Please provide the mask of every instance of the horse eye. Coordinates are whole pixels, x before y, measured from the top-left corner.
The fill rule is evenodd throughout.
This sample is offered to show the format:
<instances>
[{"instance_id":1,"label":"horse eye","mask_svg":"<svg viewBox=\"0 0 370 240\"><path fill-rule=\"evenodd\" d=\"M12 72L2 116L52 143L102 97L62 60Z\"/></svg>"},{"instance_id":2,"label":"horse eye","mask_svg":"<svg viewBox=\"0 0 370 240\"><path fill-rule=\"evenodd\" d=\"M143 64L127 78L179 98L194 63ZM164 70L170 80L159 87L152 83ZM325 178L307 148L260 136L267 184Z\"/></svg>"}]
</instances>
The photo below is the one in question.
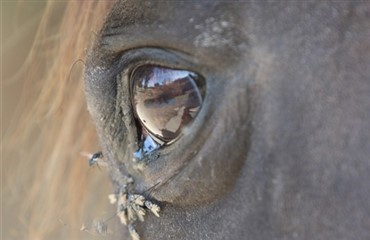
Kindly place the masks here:
<instances>
[{"instance_id":1,"label":"horse eye","mask_svg":"<svg viewBox=\"0 0 370 240\"><path fill-rule=\"evenodd\" d=\"M168 143L176 139L181 133L184 127L189 125L196 116L200 109L203 101L205 86L204 78L197 74L190 71L166 68L152 65L145 65L135 69L131 76L131 97L133 107L137 121L141 126L141 139L147 140L147 135L151 136L161 144Z\"/></svg>"}]
</instances>

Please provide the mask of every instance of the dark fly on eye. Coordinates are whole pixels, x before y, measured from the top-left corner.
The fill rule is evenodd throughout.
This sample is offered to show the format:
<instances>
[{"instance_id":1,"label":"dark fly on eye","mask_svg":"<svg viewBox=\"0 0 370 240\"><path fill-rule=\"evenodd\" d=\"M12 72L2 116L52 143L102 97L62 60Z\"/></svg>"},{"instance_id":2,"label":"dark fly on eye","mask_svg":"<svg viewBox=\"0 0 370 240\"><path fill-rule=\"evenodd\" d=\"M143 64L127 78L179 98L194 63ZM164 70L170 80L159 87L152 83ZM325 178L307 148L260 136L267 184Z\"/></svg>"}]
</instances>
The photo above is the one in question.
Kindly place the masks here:
<instances>
[{"instance_id":1,"label":"dark fly on eye","mask_svg":"<svg viewBox=\"0 0 370 240\"><path fill-rule=\"evenodd\" d=\"M103 153L101 152L96 152L98 153L94 153L89 160L89 165L90 167L98 163L98 161L102 159L103 157Z\"/></svg>"},{"instance_id":2,"label":"dark fly on eye","mask_svg":"<svg viewBox=\"0 0 370 240\"><path fill-rule=\"evenodd\" d=\"M80 154L88 158L88 163L89 167L97 166L99 169L101 165L102 166L107 166L107 163L104 161L104 157L102 152L100 151L92 154L84 152L83 152Z\"/></svg>"}]
</instances>

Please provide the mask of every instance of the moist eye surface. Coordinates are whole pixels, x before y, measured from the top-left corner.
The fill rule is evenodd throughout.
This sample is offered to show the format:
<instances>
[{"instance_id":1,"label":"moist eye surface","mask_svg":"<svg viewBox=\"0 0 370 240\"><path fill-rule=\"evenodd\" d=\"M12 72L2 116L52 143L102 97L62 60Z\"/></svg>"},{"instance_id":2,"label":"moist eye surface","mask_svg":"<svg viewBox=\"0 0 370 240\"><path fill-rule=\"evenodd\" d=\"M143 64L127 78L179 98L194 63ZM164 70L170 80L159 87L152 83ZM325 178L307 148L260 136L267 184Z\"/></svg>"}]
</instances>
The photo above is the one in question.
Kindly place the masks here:
<instances>
[{"instance_id":1,"label":"moist eye surface","mask_svg":"<svg viewBox=\"0 0 370 240\"><path fill-rule=\"evenodd\" d=\"M132 103L136 118L143 128L142 134L149 135L158 140L167 143L177 138L181 133L184 127L189 125L194 119L198 113L202 105L205 88L205 82L203 77L196 73L190 71L184 70L166 68L152 65L146 65L136 68L132 74L130 79L132 88L131 93Z\"/></svg>"}]
</instances>

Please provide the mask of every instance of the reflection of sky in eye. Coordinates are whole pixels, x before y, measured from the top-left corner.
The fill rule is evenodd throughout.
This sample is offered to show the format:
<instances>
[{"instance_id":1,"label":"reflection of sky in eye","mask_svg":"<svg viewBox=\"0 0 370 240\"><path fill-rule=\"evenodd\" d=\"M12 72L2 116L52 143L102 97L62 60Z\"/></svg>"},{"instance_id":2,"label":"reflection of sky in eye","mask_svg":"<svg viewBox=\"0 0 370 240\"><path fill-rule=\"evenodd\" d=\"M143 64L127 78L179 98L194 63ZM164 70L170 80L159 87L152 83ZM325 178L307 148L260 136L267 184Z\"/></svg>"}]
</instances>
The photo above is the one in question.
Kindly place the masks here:
<instances>
[{"instance_id":1,"label":"reflection of sky in eye","mask_svg":"<svg viewBox=\"0 0 370 240\"><path fill-rule=\"evenodd\" d=\"M189 72L184 70L163 69L160 68L153 68L153 74L152 76L146 84L147 87L153 87L157 84L158 85L166 85L166 83L171 82L174 80L179 79L181 79L189 76Z\"/></svg>"}]
</instances>

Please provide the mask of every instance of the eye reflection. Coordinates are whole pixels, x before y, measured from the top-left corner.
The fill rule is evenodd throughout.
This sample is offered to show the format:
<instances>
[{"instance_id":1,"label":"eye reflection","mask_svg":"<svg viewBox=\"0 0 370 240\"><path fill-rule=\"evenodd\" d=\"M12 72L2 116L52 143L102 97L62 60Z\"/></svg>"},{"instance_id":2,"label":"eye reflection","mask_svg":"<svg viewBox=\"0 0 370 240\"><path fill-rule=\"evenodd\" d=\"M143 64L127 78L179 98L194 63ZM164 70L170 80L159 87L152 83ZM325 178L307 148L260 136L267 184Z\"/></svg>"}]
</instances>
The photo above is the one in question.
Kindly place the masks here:
<instances>
[{"instance_id":1,"label":"eye reflection","mask_svg":"<svg viewBox=\"0 0 370 240\"><path fill-rule=\"evenodd\" d=\"M156 139L161 141L167 143L175 139L180 135L183 128L193 121L200 109L203 101L204 90L204 79L199 75L193 72L166 68L150 65L146 65L135 69L131 77L132 91L132 104L137 118L145 130Z\"/></svg>"}]
</instances>

